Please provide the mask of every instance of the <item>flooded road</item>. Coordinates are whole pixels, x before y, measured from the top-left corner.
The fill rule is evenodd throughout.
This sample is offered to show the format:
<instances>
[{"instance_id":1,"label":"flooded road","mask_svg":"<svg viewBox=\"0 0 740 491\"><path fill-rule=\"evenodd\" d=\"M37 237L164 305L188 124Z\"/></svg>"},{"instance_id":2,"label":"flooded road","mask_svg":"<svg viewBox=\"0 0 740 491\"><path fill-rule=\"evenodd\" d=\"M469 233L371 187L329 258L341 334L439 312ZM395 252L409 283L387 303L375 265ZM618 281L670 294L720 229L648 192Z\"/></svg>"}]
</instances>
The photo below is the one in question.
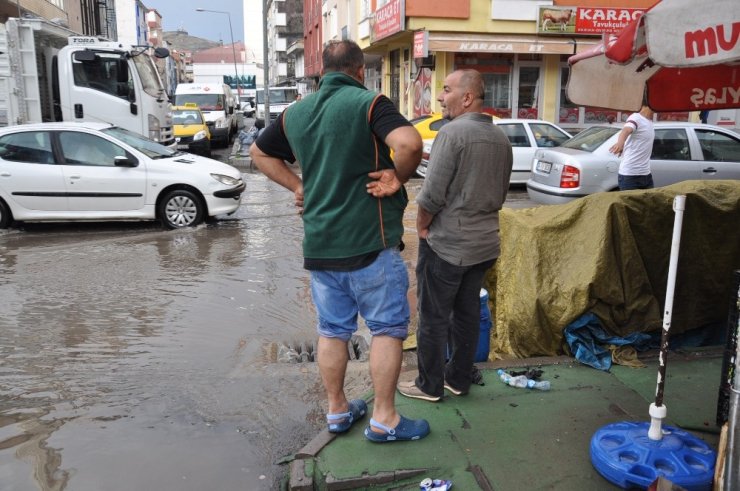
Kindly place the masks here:
<instances>
[{"instance_id":1,"label":"flooded road","mask_svg":"<svg viewBox=\"0 0 740 491\"><path fill-rule=\"evenodd\" d=\"M276 363L277 344L294 344L315 339L315 320L301 254L302 225L294 210L292 194L269 181L260 173L245 170L247 189L239 212L214 224L170 232L153 223L103 224L35 224L0 232L0 490L156 491L275 489L288 468L278 462L304 445L324 426L323 397L315 363ZM348 382L351 395L364 395L370 387L364 362L351 367ZM414 207L410 205L406 220L409 248L403 253L411 269L415 260ZM408 183L412 196L422 181Z\"/></svg>"}]
</instances>

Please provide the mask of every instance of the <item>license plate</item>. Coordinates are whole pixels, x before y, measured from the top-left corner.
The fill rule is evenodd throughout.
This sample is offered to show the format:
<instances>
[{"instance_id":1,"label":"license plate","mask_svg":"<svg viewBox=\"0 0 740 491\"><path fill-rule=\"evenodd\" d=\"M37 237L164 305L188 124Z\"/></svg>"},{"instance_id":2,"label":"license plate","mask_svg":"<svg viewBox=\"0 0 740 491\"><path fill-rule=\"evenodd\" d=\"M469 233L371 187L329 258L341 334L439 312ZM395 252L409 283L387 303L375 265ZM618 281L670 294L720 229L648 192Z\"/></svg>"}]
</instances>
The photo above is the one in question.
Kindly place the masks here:
<instances>
[{"instance_id":1,"label":"license plate","mask_svg":"<svg viewBox=\"0 0 740 491\"><path fill-rule=\"evenodd\" d=\"M538 161L536 165L536 170L539 172L547 173L549 174L551 172L552 164L548 162L546 162Z\"/></svg>"},{"instance_id":2,"label":"license plate","mask_svg":"<svg viewBox=\"0 0 740 491\"><path fill-rule=\"evenodd\" d=\"M177 144L177 149L180 150L187 150L189 147L189 145L185 144L179 144L178 146Z\"/></svg>"}]
</instances>

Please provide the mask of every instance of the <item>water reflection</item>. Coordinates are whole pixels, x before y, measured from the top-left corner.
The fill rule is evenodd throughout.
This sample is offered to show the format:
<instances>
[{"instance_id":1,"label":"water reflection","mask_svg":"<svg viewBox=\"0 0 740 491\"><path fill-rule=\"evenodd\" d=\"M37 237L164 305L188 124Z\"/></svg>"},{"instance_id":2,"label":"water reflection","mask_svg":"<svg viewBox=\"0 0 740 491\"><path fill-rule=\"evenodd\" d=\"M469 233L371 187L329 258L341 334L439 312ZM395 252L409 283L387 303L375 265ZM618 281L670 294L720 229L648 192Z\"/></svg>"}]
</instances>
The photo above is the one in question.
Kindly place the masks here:
<instances>
[{"instance_id":1,"label":"water reflection","mask_svg":"<svg viewBox=\"0 0 740 491\"><path fill-rule=\"evenodd\" d=\"M268 183L262 176L248 176L248 193L238 214L217 223L186 230L166 231L153 224L99 224L35 225L0 233L0 297L4 303L0 323L0 480L11 489L102 489L151 489L228 489L245 488L270 490L276 471L271 466L282 443L271 438L286 429L307 439L315 430L305 424L305 389L316 381L314 374L301 374L284 395L263 356L264 343L314 331L307 277L301 266L300 247L302 226L292 207L292 196ZM116 483L107 481L104 475L140 467ZM297 404L299 418L289 409L287 423L276 409ZM159 483L166 468L179 479ZM153 456L163 467L145 470ZM208 461L206 470L196 464Z\"/></svg>"}]
</instances>

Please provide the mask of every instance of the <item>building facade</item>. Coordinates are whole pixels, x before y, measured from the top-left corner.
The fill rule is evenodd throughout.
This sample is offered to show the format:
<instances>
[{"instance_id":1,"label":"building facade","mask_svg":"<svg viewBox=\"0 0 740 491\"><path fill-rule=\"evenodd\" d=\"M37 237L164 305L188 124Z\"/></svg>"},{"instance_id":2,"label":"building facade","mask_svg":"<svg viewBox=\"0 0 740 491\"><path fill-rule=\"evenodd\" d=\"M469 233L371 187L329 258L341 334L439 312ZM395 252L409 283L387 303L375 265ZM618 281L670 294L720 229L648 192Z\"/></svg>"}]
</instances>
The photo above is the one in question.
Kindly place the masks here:
<instances>
[{"instance_id":1,"label":"building facade","mask_svg":"<svg viewBox=\"0 0 740 491\"><path fill-rule=\"evenodd\" d=\"M283 85L295 85L296 81L295 70L295 58L288 55L288 47L303 39L303 0L266 0L267 18L266 22L269 72L269 82L270 86Z\"/></svg>"},{"instance_id":2,"label":"building facade","mask_svg":"<svg viewBox=\"0 0 740 491\"><path fill-rule=\"evenodd\" d=\"M440 110L437 98L442 89L444 78L455 69L474 68L483 74L485 82L485 112L502 117L544 119L574 130L596 123L625 120L629 113L602 108L577 106L567 99L568 58L601 43L604 35L617 33L659 0L467 0L304 0L304 57L306 78L317 83L321 68L321 49L328 40L353 38L366 53L366 87L386 94L406 117L412 118ZM685 120L696 118L694 113L660 113L658 120Z\"/></svg>"}]
</instances>

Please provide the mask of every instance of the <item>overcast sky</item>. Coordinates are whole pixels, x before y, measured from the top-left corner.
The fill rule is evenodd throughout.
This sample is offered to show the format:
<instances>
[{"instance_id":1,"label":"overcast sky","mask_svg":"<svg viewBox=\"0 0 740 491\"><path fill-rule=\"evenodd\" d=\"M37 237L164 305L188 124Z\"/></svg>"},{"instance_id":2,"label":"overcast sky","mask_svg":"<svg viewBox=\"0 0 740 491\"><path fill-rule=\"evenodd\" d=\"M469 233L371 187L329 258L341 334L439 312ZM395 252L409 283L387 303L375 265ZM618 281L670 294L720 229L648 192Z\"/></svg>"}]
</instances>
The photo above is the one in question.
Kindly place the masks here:
<instances>
[{"instance_id":1,"label":"overcast sky","mask_svg":"<svg viewBox=\"0 0 740 491\"><path fill-rule=\"evenodd\" d=\"M229 30L229 20L225 14L205 12L196 12L196 8L222 11L230 13L234 41L244 41L243 14L243 5L242 0L144 0L144 5L148 8L157 10L162 17L163 31L174 31L182 28L187 31L189 35L195 36L217 42L221 40L226 44L231 44L231 36Z\"/></svg>"}]
</instances>

